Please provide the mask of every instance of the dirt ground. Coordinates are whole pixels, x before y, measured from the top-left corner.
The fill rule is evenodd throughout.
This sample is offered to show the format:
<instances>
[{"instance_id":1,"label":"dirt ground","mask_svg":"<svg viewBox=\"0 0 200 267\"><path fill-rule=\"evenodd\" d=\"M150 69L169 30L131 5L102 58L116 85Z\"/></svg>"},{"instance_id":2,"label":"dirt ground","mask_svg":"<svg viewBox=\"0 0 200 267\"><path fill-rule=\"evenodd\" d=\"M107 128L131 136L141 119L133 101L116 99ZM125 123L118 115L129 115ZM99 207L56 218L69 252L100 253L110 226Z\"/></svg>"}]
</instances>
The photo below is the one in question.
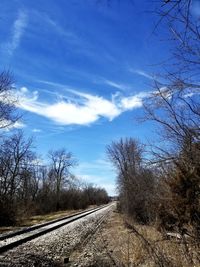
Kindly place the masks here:
<instances>
[{"instance_id":1,"label":"dirt ground","mask_svg":"<svg viewBox=\"0 0 200 267\"><path fill-rule=\"evenodd\" d=\"M172 267L179 267L200 266L199 256L200 256L198 247L189 241L186 245L182 240L176 239L169 240L153 226L137 225L126 218L115 210L113 210L103 223L88 236L82 244L77 247L69 257L69 262L67 266L103 267L112 266L132 266L149 267L153 266Z\"/></svg>"}]
</instances>

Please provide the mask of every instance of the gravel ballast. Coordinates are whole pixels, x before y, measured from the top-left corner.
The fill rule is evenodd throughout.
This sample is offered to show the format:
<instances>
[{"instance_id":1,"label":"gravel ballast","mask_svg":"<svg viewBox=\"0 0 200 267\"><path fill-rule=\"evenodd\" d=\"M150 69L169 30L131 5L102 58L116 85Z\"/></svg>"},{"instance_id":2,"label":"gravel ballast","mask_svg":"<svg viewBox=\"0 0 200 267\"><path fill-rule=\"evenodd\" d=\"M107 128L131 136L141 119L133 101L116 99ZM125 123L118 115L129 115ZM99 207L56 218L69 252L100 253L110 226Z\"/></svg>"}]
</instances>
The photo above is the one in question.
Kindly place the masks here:
<instances>
[{"instance_id":1,"label":"gravel ballast","mask_svg":"<svg viewBox=\"0 0 200 267\"><path fill-rule=\"evenodd\" d=\"M114 206L110 206L102 209L96 212L60 228L42 236L34 239L23 244L16 248L4 253L0 257L0 266L17 266L15 267L22 266L66 266L70 260L70 255L73 251L76 246L77 246L87 238L99 224L103 220L113 207Z\"/></svg>"}]
</instances>

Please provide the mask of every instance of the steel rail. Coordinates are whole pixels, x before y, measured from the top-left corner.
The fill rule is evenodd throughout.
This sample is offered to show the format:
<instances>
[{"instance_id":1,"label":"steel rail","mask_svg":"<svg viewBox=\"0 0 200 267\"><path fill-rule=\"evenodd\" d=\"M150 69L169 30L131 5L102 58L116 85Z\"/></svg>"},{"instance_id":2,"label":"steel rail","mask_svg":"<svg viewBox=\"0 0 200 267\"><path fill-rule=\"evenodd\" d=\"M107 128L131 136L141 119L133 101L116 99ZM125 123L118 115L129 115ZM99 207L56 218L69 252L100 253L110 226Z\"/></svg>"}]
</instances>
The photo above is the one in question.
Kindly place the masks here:
<instances>
[{"instance_id":1,"label":"steel rail","mask_svg":"<svg viewBox=\"0 0 200 267\"><path fill-rule=\"evenodd\" d=\"M0 253L1 253L5 252L22 244L35 238L43 235L57 229L61 227L77 220L91 214L104 208L109 206L110 204L109 205L105 205L97 208L91 209L81 212L55 220L45 223L37 225L27 228L21 230L6 234L2 235L0 240L6 242L6 240L13 237L17 237L21 235L26 233L30 233L30 235L23 237L20 239L9 242L11 243L1 245L0 248ZM52 224L53 226L49 228L44 228L46 227L44 226L49 226ZM34 231L38 230L41 228L41 231L34 233Z\"/></svg>"},{"instance_id":2,"label":"steel rail","mask_svg":"<svg viewBox=\"0 0 200 267\"><path fill-rule=\"evenodd\" d=\"M102 208L107 205L103 205L103 206L96 208L93 208L82 211L76 213L70 214L72 215L65 216L61 218L53 220L43 223L35 225L30 227L26 227L22 229L15 231L10 232L5 234L1 234L0 237L0 241L2 241L8 238L9 238L25 233L38 229L44 226L50 225L50 224L58 222L72 217L86 212L101 208L102 207Z\"/></svg>"}]
</instances>

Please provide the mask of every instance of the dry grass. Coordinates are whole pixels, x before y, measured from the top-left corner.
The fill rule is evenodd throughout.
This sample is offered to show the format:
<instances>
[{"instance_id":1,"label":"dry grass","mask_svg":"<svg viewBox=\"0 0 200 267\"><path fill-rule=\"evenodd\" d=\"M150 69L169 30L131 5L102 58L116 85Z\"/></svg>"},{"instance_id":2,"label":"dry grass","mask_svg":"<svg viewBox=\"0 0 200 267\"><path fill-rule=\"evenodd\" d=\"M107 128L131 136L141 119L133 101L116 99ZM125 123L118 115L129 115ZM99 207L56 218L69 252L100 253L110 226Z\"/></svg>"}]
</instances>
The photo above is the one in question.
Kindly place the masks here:
<instances>
[{"instance_id":1,"label":"dry grass","mask_svg":"<svg viewBox=\"0 0 200 267\"><path fill-rule=\"evenodd\" d=\"M131 262L133 258L134 266L139 266L144 262L149 266L173 267L192 266L200 266L200 256L198 244L191 239L180 239L176 238L168 239L157 230L156 231L156 227L150 226L145 226L137 225L130 221L131 220L126 219L125 224L129 229L129 241L130 253ZM148 258L149 262L144 261ZM140 246L139 251L137 250Z\"/></svg>"},{"instance_id":2,"label":"dry grass","mask_svg":"<svg viewBox=\"0 0 200 267\"><path fill-rule=\"evenodd\" d=\"M66 211L61 211L49 213L50 214L38 215L32 216L29 218L24 219L24 221L20 224L23 226L30 226L41 223L57 219L70 215L78 212L82 210L68 210Z\"/></svg>"},{"instance_id":3,"label":"dry grass","mask_svg":"<svg viewBox=\"0 0 200 267\"><path fill-rule=\"evenodd\" d=\"M18 226L0 227L0 233L4 233L9 231L13 231L21 228L22 227L27 227L42 223L57 219L77 213L84 210L80 209L77 209L79 210L69 210L54 212L48 214L31 216L29 218L25 217L26 218L21 218L17 225ZM93 206L89 206L88 209L96 207L94 205Z\"/></svg>"},{"instance_id":4,"label":"dry grass","mask_svg":"<svg viewBox=\"0 0 200 267\"><path fill-rule=\"evenodd\" d=\"M103 226L93 242L93 248L95 244L95 251L93 251L93 265L82 265L85 266L102 266L102 261L109 261L111 266L136 266L151 267L155 266L166 267L179 267L200 266L200 251L197 246L189 239L186 244L181 240L176 239L170 240L166 239L154 226L148 226L135 224L117 212L113 212L111 216Z\"/></svg>"},{"instance_id":5,"label":"dry grass","mask_svg":"<svg viewBox=\"0 0 200 267\"><path fill-rule=\"evenodd\" d=\"M7 226L3 227L0 227L0 234L7 233L5 232L15 231L21 228L22 227L19 227L15 226L17 227L11 226Z\"/></svg>"}]
</instances>

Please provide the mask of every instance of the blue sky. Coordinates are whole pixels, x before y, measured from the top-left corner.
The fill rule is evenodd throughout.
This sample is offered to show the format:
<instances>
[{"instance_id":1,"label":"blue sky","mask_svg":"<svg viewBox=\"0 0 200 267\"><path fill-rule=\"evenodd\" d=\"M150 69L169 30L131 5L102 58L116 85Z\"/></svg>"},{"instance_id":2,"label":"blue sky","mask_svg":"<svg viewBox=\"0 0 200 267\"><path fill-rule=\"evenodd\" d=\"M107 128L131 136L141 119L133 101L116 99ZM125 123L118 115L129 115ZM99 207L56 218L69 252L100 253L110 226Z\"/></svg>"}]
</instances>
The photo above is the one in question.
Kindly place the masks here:
<instances>
[{"instance_id":1,"label":"blue sky","mask_svg":"<svg viewBox=\"0 0 200 267\"><path fill-rule=\"evenodd\" d=\"M15 125L15 128L23 128L26 135L34 137L37 152L44 157L50 149L56 149L64 147L71 151L80 163L73 172L84 180L106 188L110 194L115 194L115 173L106 156L105 147L110 144L112 140L117 140L121 137L134 137L146 142L154 137L152 123L138 123L135 119L143 114L142 103L152 89L151 85L153 74L159 71L160 65L155 65L168 57L168 48L165 42L159 41L166 35L163 28L158 37L151 33L158 18L152 12L146 12L153 9L152 3L143 0L137 1L112 1L110 7L105 1L87 0L45 0L0 0L0 7L1 13L0 20L0 45L1 69L10 69L13 73L15 78L16 94L19 99L18 107L24 114L23 119Z\"/></svg>"}]
</instances>

